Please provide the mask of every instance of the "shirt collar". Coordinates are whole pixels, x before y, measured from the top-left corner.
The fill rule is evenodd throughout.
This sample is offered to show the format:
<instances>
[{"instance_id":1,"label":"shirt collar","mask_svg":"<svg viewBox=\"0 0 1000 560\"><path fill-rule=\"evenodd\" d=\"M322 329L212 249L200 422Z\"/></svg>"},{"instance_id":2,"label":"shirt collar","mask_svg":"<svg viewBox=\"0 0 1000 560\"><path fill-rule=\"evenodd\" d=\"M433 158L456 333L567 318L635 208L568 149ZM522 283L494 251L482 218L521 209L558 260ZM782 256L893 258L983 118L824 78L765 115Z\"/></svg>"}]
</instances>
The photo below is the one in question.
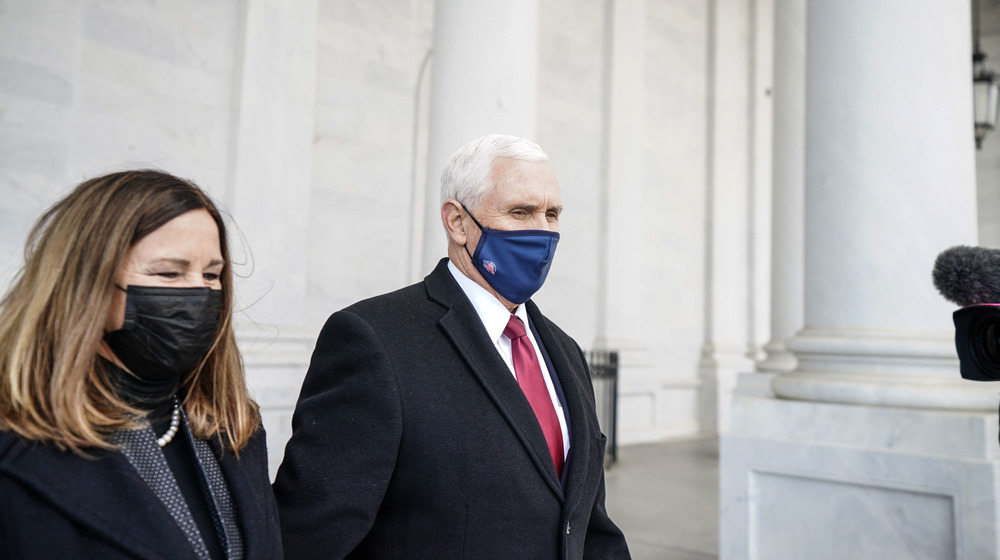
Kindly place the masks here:
<instances>
[{"instance_id":1,"label":"shirt collar","mask_svg":"<svg viewBox=\"0 0 1000 560\"><path fill-rule=\"evenodd\" d=\"M500 339L509 321L511 313L507 309L496 297L474 281L466 276L449 260L448 269L475 309L491 340L496 341ZM528 322L526 310L524 305L519 305L514 313L524 322L527 329Z\"/></svg>"}]
</instances>

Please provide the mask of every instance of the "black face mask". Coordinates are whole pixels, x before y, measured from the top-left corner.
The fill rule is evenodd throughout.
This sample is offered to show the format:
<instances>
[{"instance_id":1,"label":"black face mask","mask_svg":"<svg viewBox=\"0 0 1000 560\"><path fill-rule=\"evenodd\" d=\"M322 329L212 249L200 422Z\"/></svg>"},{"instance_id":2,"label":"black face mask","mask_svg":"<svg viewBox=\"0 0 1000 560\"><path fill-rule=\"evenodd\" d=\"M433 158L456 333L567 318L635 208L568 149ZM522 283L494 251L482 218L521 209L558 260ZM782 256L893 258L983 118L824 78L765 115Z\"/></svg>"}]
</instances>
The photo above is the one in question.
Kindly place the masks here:
<instances>
[{"instance_id":1,"label":"black face mask","mask_svg":"<svg viewBox=\"0 0 1000 560\"><path fill-rule=\"evenodd\" d=\"M122 328L105 334L104 338L113 352L130 371L142 379L150 381L176 380L193 369L204 357L213 344L219 323L219 315L222 304L222 291L208 288L181 288L137 286L128 286L126 297L125 321Z\"/></svg>"}]
</instances>

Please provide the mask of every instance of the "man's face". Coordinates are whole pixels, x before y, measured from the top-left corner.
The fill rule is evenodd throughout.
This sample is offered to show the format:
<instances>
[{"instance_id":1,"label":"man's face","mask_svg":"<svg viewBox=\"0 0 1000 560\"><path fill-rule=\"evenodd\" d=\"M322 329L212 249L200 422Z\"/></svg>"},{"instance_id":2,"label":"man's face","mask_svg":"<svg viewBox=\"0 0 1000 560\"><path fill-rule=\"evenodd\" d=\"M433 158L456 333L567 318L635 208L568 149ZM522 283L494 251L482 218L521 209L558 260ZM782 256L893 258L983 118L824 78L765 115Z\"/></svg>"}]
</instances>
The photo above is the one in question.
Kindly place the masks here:
<instances>
[{"instance_id":1,"label":"man's face","mask_svg":"<svg viewBox=\"0 0 1000 560\"><path fill-rule=\"evenodd\" d=\"M510 231L527 229L557 231L562 207L559 185L554 172L548 162L528 162L510 159L498 159L493 166L495 186L477 208L470 209L477 220L487 228ZM471 234L467 244L469 251L474 251L481 233L470 219L465 231Z\"/></svg>"}]
</instances>

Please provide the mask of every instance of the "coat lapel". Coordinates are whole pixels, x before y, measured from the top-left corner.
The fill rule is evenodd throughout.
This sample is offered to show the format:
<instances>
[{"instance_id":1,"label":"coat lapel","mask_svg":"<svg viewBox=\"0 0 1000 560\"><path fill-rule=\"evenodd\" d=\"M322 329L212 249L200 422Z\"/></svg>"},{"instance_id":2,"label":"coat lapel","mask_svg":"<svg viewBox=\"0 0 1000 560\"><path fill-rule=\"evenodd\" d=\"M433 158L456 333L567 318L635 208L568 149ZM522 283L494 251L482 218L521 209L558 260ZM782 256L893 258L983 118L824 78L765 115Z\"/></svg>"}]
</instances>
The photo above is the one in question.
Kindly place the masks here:
<instances>
[{"instance_id":1,"label":"coat lapel","mask_svg":"<svg viewBox=\"0 0 1000 560\"><path fill-rule=\"evenodd\" d=\"M452 342L482 386L527 451L532 461L557 497L561 500L563 496L562 486L557 478L544 435L526 398L482 326L474 307L461 290L447 269L447 259L443 259L424 281L430 298L445 306L447 310L440 320L439 325Z\"/></svg>"},{"instance_id":2,"label":"coat lapel","mask_svg":"<svg viewBox=\"0 0 1000 560\"><path fill-rule=\"evenodd\" d=\"M225 479L232 500L244 546L244 557L248 559L279 557L280 545L275 546L276 532L278 525L276 517L271 524L270 518L275 516L275 511L269 511L268 504L272 499L266 471L260 472L252 469L257 465L266 465L266 460L260 454L266 454L266 450L259 440L263 439L263 427L260 431L242 451L239 460L230 449L222 451L218 440L212 439L209 443L219 460L219 465ZM264 479L255 481L255 477ZM266 529L275 528L274 532Z\"/></svg>"},{"instance_id":3,"label":"coat lapel","mask_svg":"<svg viewBox=\"0 0 1000 560\"><path fill-rule=\"evenodd\" d=\"M115 451L92 451L94 458L84 458L67 451L60 451L52 447L22 440L8 433L7 436L15 440L5 453L0 453L0 471L41 495L55 508L87 530L131 551L138 557L167 560L160 551L171 550L171 558L196 558L194 551L179 557L177 543L187 539L164 507L123 456Z\"/></svg>"},{"instance_id":4,"label":"coat lapel","mask_svg":"<svg viewBox=\"0 0 1000 560\"><path fill-rule=\"evenodd\" d=\"M588 420L595 413L588 411L589 393L582 383L590 383L589 373L581 359L573 360L570 355L578 354L577 347L567 348L564 343L565 335L561 337L554 332L547 319L543 316L533 302L529 301L525 304L536 333L546 350L552 366L549 372L558 377L565 397L565 411L570 432L570 448L564 472L567 511L572 511L580 497L590 469L595 468L594 454L590 453L591 440L599 437L590 426ZM603 462L596 467L603 469Z\"/></svg>"}]
</instances>

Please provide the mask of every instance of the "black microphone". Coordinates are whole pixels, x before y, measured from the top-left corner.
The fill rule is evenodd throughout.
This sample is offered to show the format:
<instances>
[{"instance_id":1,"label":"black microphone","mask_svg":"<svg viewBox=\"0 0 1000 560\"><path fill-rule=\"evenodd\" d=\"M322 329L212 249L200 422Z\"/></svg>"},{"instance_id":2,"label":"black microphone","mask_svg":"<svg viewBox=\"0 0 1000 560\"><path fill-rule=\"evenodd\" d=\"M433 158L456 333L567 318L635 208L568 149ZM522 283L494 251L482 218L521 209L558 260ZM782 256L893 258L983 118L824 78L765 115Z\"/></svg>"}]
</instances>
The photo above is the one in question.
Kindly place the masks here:
<instances>
[{"instance_id":1,"label":"black microphone","mask_svg":"<svg viewBox=\"0 0 1000 560\"><path fill-rule=\"evenodd\" d=\"M1000 250L980 247L954 246L940 253L935 262L932 276L935 287L946 299L963 307L971 305L989 303L1000 303Z\"/></svg>"}]
</instances>

